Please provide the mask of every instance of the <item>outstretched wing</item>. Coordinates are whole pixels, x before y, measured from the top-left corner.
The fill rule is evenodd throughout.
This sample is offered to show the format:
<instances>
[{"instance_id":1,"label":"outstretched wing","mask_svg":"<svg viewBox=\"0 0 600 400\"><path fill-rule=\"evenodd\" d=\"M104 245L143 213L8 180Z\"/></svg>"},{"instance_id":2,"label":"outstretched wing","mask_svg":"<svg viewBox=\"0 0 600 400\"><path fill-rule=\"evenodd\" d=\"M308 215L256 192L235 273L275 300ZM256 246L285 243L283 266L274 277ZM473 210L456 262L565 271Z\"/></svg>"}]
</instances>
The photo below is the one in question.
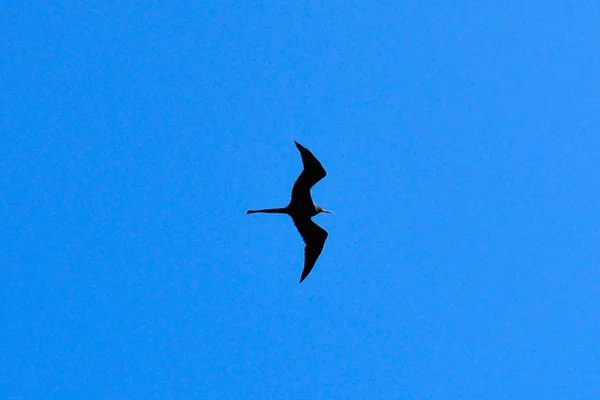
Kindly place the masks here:
<instances>
[{"instance_id":1,"label":"outstretched wing","mask_svg":"<svg viewBox=\"0 0 600 400\"><path fill-rule=\"evenodd\" d=\"M304 268L301 276L300 283L306 278L313 268L323 249L326 240L328 236L328 233L309 218L293 218L293 221L305 243L305 255Z\"/></svg>"},{"instance_id":2,"label":"outstretched wing","mask_svg":"<svg viewBox=\"0 0 600 400\"><path fill-rule=\"evenodd\" d=\"M315 184L326 176L326 172L322 165L310 151L295 141L296 146L300 152L303 164L303 170L293 186L291 203L295 203L312 204L312 199L310 195L310 190Z\"/></svg>"}]
</instances>

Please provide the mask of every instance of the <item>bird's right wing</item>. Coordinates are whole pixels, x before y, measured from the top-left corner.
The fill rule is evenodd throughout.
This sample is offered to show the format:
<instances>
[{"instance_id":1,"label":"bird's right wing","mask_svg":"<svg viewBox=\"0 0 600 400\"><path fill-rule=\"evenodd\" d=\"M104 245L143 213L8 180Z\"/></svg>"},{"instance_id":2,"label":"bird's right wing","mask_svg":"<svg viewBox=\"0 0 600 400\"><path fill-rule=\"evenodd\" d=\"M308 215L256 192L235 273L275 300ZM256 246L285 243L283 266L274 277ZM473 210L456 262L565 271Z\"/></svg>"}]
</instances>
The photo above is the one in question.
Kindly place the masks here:
<instances>
[{"instance_id":1,"label":"bird's right wing","mask_svg":"<svg viewBox=\"0 0 600 400\"><path fill-rule=\"evenodd\" d=\"M295 141L296 146L300 152L303 164L303 170L293 186L292 193L292 199L303 199L303 201L310 201L312 204L312 199L310 199L310 190L315 184L326 176L326 172L322 165L310 151L303 146L296 142Z\"/></svg>"},{"instance_id":2,"label":"bird's right wing","mask_svg":"<svg viewBox=\"0 0 600 400\"><path fill-rule=\"evenodd\" d=\"M328 236L328 233L309 218L293 218L293 221L305 243L305 255L304 268L301 276L300 283L306 278L313 268L323 249L326 240Z\"/></svg>"}]
</instances>

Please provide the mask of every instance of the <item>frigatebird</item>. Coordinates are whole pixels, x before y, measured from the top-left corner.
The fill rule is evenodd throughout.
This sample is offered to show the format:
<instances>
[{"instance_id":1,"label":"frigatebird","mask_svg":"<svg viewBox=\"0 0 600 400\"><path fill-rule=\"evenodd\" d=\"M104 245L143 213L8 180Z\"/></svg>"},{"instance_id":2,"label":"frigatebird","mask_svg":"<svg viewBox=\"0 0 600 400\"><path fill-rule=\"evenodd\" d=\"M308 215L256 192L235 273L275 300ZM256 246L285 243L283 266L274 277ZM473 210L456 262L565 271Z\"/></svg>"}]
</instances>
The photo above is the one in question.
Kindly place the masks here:
<instances>
[{"instance_id":1,"label":"frigatebird","mask_svg":"<svg viewBox=\"0 0 600 400\"><path fill-rule=\"evenodd\" d=\"M306 278L313 268L323 248L329 233L312 221L312 217L320 213L332 213L313 203L310 191L314 185L326 176L326 172L322 165L310 151L297 142L294 142L300 153L303 165L303 170L293 185L290 203L285 208L277 208L254 210L248 210L246 214L259 213L274 213L287 214L291 217L305 244L305 255L304 266L300 280L300 284Z\"/></svg>"}]
</instances>

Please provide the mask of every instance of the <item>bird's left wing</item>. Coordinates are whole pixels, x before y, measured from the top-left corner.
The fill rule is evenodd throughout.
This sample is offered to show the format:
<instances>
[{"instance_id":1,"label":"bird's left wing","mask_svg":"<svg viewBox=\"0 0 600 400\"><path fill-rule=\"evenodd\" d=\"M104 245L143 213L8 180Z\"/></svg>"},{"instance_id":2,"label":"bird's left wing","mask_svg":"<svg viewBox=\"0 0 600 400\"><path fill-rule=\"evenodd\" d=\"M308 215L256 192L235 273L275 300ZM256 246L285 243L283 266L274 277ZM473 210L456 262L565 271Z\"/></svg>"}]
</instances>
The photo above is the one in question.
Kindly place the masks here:
<instances>
[{"instance_id":1,"label":"bird's left wing","mask_svg":"<svg viewBox=\"0 0 600 400\"><path fill-rule=\"evenodd\" d=\"M295 143L301 155L303 166L303 170L294 184L292 190L291 203L305 203L309 204L313 203L310 193L310 190L315 184L326 176L326 172L322 165L310 151L296 141Z\"/></svg>"},{"instance_id":2,"label":"bird's left wing","mask_svg":"<svg viewBox=\"0 0 600 400\"><path fill-rule=\"evenodd\" d=\"M303 169L301 177L304 181L303 184L307 186L309 189L326 176L326 172L322 165L318 160L308 149L301 145L297 142L294 142L300 153L302 160L303 165Z\"/></svg>"},{"instance_id":3,"label":"bird's left wing","mask_svg":"<svg viewBox=\"0 0 600 400\"><path fill-rule=\"evenodd\" d=\"M309 218L293 218L293 221L305 243L305 255L304 268L301 276L300 283L306 278L313 268L323 249L326 240L328 236L328 233Z\"/></svg>"}]
</instances>

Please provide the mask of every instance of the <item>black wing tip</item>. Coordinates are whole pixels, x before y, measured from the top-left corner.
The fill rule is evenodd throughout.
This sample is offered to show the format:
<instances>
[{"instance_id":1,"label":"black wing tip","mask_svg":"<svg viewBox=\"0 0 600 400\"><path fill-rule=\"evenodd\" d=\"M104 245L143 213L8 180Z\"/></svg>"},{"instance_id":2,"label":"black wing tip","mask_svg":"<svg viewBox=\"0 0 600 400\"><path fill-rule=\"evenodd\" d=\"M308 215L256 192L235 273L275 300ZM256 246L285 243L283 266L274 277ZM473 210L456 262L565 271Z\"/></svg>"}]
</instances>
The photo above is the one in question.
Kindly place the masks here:
<instances>
[{"instance_id":1,"label":"black wing tip","mask_svg":"<svg viewBox=\"0 0 600 400\"><path fill-rule=\"evenodd\" d=\"M303 269L299 283L301 284L308 276L312 270L313 269L312 267L308 269L306 268Z\"/></svg>"},{"instance_id":2,"label":"black wing tip","mask_svg":"<svg viewBox=\"0 0 600 400\"><path fill-rule=\"evenodd\" d=\"M301 283L309 276L312 271L314 267L314 263L312 267L306 268L303 269L299 283ZM316 259L315 262L316 264Z\"/></svg>"}]
</instances>

